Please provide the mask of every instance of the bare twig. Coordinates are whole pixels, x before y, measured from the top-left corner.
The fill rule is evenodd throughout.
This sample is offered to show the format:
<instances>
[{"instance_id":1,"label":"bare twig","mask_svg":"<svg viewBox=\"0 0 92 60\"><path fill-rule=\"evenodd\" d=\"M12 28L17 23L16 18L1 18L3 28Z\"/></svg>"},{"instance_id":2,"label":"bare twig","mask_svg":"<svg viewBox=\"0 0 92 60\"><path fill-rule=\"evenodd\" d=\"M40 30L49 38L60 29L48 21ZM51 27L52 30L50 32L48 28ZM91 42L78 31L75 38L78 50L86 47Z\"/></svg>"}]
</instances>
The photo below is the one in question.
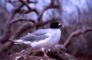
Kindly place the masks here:
<instances>
[{"instance_id":1,"label":"bare twig","mask_svg":"<svg viewBox=\"0 0 92 60\"><path fill-rule=\"evenodd\" d=\"M22 0L18 0L22 3L23 7L24 5L30 10L24 13L28 13L33 11L38 14L40 13L35 9L30 8L27 2L26 2ZM33 3L38 3L36 2L30 2Z\"/></svg>"},{"instance_id":2,"label":"bare twig","mask_svg":"<svg viewBox=\"0 0 92 60\"><path fill-rule=\"evenodd\" d=\"M72 32L66 40L64 44L64 47L66 47L72 38L78 35L83 34L89 31L92 31L92 28L87 27L81 30L79 30Z\"/></svg>"},{"instance_id":3,"label":"bare twig","mask_svg":"<svg viewBox=\"0 0 92 60\"><path fill-rule=\"evenodd\" d=\"M42 19L43 15L44 12L49 9L54 8L52 9L56 8L54 9L59 9L60 8L59 5L54 5L54 0L52 0L51 4L50 4L46 7L44 9L41 14L39 14L37 27L38 29L39 27L49 23L52 21L53 21L56 19L48 20L47 21L43 23ZM58 20L57 18L56 20Z\"/></svg>"},{"instance_id":4,"label":"bare twig","mask_svg":"<svg viewBox=\"0 0 92 60\"><path fill-rule=\"evenodd\" d=\"M33 29L35 27L34 23L30 22L25 21L27 22L23 24L17 29L19 30L15 31L15 33L11 36L9 40L12 40L18 37L24 32L29 29Z\"/></svg>"},{"instance_id":5,"label":"bare twig","mask_svg":"<svg viewBox=\"0 0 92 60\"><path fill-rule=\"evenodd\" d=\"M14 16L19 9L21 7L14 9L11 13L7 14L9 13L5 12L7 20L6 24L4 28L4 32L2 36L0 36L0 42L7 42L5 41L9 40L11 33L10 28L11 30L11 25L13 24L9 23L10 21L11 20L12 20Z\"/></svg>"},{"instance_id":6,"label":"bare twig","mask_svg":"<svg viewBox=\"0 0 92 60\"><path fill-rule=\"evenodd\" d=\"M0 52L1 52L9 48L10 45L11 47L11 42L9 41L3 44L0 44Z\"/></svg>"}]
</instances>

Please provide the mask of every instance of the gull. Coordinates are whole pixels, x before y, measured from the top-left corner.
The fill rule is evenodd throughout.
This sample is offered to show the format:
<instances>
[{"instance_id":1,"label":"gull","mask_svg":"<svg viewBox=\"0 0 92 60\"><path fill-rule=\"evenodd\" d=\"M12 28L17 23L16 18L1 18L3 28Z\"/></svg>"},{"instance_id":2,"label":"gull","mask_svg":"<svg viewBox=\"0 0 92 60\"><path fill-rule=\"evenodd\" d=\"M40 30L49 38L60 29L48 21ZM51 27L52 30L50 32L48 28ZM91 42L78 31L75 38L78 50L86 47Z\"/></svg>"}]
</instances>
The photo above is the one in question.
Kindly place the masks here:
<instances>
[{"instance_id":1,"label":"gull","mask_svg":"<svg viewBox=\"0 0 92 60\"><path fill-rule=\"evenodd\" d=\"M60 27L62 27L62 25L58 22L54 22L50 23L50 28L44 29L39 29L31 33L26 34L26 35L21 37L18 39L13 40L14 43L17 44L25 44L31 46L33 48L49 48L55 46L57 43L58 45L58 43L60 40L61 36L61 32Z\"/></svg>"}]
</instances>

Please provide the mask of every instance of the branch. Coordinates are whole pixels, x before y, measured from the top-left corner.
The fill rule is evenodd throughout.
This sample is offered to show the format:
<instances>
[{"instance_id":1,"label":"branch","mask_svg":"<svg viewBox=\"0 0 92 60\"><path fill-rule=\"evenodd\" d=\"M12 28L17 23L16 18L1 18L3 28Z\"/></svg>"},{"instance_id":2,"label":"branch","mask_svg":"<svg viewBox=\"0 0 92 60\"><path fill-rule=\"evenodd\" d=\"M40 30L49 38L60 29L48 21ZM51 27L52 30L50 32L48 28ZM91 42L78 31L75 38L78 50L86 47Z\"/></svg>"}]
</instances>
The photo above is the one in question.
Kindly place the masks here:
<instances>
[{"instance_id":1,"label":"branch","mask_svg":"<svg viewBox=\"0 0 92 60\"><path fill-rule=\"evenodd\" d=\"M5 44L0 44L0 52L1 52L7 49L11 46L12 42L8 41L8 42L3 43Z\"/></svg>"},{"instance_id":2,"label":"branch","mask_svg":"<svg viewBox=\"0 0 92 60\"><path fill-rule=\"evenodd\" d=\"M14 18L16 19L14 19L8 23L12 24L23 21L27 22L31 22L35 24L35 21L31 19L32 20L20 19Z\"/></svg>"},{"instance_id":3,"label":"branch","mask_svg":"<svg viewBox=\"0 0 92 60\"><path fill-rule=\"evenodd\" d=\"M27 30L32 29L35 27L35 24L30 21L24 20L26 22L20 26L16 32L15 30L15 33L11 36L9 40L13 40L17 38L18 37ZM21 20L20 19L20 21L21 21ZM18 21L17 20L17 22L18 22ZM31 31L30 30L30 32L31 32Z\"/></svg>"},{"instance_id":4,"label":"branch","mask_svg":"<svg viewBox=\"0 0 92 60\"><path fill-rule=\"evenodd\" d=\"M38 14L40 13L35 9L32 9L28 4L28 3L22 0L18 0L23 4L21 5L25 5L28 9L28 11L24 13L28 13L33 11ZM30 2L33 3L38 3L36 2Z\"/></svg>"},{"instance_id":5,"label":"branch","mask_svg":"<svg viewBox=\"0 0 92 60\"><path fill-rule=\"evenodd\" d=\"M78 35L83 34L89 31L92 31L92 28L88 27L85 28L81 30L79 30L72 32L66 40L64 44L64 47L66 47L69 43L72 38Z\"/></svg>"},{"instance_id":6,"label":"branch","mask_svg":"<svg viewBox=\"0 0 92 60\"><path fill-rule=\"evenodd\" d=\"M16 13L19 9L20 7L15 9L9 14L6 12L5 11L7 20L5 27L4 28L4 32L2 36L0 36L0 42L3 42L1 43L8 41L11 35L11 29L10 31L11 27L12 23L11 25L10 20L12 20Z\"/></svg>"},{"instance_id":7,"label":"branch","mask_svg":"<svg viewBox=\"0 0 92 60\"><path fill-rule=\"evenodd\" d=\"M47 22L43 23L42 20L43 15L46 10L53 8L54 10L54 8L57 9L61 8L57 5L54 5L54 0L52 0L51 4L50 4L46 7L44 9L41 14L39 14L37 27L38 29L41 25L42 26L51 22L49 19ZM52 21L55 20L54 18Z\"/></svg>"}]
</instances>

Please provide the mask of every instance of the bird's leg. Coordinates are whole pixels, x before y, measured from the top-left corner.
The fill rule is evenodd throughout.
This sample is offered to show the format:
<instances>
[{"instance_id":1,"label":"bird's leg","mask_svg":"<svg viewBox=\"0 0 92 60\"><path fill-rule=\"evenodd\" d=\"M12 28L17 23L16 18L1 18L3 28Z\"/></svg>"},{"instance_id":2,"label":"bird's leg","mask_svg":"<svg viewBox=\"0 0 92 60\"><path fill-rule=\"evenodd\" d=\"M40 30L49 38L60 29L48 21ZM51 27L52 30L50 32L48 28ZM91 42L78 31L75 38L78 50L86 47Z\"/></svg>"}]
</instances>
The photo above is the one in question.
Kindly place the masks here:
<instances>
[{"instance_id":1,"label":"bird's leg","mask_svg":"<svg viewBox=\"0 0 92 60\"><path fill-rule=\"evenodd\" d=\"M41 48L42 53L43 51L44 57L48 57L47 52L48 51L44 48Z\"/></svg>"}]
</instances>

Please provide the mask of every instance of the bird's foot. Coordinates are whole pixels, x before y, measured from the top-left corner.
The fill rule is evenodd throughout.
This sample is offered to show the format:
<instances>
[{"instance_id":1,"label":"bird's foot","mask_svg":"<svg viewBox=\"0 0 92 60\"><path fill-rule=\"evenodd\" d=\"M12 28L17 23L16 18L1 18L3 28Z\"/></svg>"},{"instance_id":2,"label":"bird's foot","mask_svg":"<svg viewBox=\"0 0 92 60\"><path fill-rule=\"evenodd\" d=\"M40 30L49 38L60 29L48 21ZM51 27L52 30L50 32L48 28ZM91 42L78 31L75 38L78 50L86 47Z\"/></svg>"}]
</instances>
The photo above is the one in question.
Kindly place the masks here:
<instances>
[{"instance_id":1,"label":"bird's foot","mask_svg":"<svg viewBox=\"0 0 92 60\"><path fill-rule=\"evenodd\" d=\"M42 53L43 51L43 56L46 57L48 57L47 53L48 51L49 50L45 48L41 48Z\"/></svg>"}]
</instances>

